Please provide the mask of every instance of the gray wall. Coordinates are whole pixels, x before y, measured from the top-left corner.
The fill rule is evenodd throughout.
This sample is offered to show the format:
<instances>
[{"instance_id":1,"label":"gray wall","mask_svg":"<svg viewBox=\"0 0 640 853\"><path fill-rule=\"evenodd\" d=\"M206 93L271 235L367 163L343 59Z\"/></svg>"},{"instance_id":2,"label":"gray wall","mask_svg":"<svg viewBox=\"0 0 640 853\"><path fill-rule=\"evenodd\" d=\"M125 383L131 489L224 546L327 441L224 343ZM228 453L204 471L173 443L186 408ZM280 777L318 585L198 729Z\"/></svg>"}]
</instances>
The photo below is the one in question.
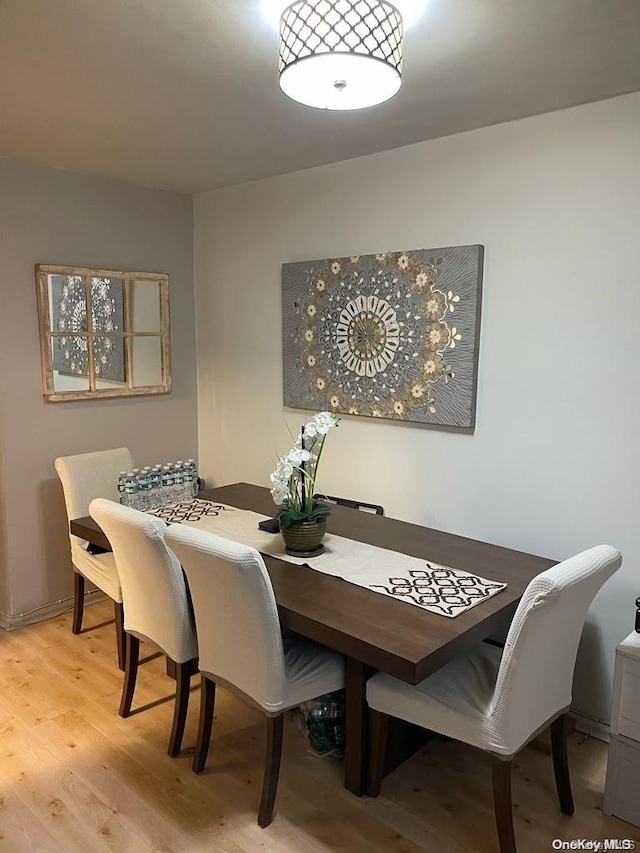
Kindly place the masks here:
<instances>
[{"instance_id":1,"label":"gray wall","mask_svg":"<svg viewBox=\"0 0 640 853\"><path fill-rule=\"evenodd\" d=\"M0 396L0 613L9 613L11 605L11 595L9 583L9 575L7 551L7 539L6 508L5 504L3 464L2 413L3 404ZM0 362L0 373L4 368L4 358ZM0 342L0 355L2 354L1 341Z\"/></svg>"},{"instance_id":2,"label":"gray wall","mask_svg":"<svg viewBox=\"0 0 640 853\"><path fill-rule=\"evenodd\" d=\"M52 462L56 456L126 445L130 447L138 464L195 456L197 416L194 314L192 201L190 196L138 187L122 182L0 159L0 437L0 476L4 482L0 487L0 569L4 560L4 579L0 579L0 610L12 617L71 595L72 587L63 497ZM45 404L42 399L39 340L34 265L39 263L164 272L170 275L173 391L169 396Z\"/></svg>"},{"instance_id":3,"label":"gray wall","mask_svg":"<svg viewBox=\"0 0 640 853\"><path fill-rule=\"evenodd\" d=\"M215 192L195 199L200 451L205 475L222 482L242 479L266 485L278 451L286 452L304 413L282 409L281 263L407 249L483 243L486 247L480 354L477 427L473 434L345 416L324 451L319 489L382 503L393 516L559 560L602 541L618 546L625 555L624 567L596 599L589 617L576 673L575 708L607 720L615 645L633 629L634 599L640 592L640 398L638 391L640 288L640 95L632 95Z\"/></svg>"}]
</instances>

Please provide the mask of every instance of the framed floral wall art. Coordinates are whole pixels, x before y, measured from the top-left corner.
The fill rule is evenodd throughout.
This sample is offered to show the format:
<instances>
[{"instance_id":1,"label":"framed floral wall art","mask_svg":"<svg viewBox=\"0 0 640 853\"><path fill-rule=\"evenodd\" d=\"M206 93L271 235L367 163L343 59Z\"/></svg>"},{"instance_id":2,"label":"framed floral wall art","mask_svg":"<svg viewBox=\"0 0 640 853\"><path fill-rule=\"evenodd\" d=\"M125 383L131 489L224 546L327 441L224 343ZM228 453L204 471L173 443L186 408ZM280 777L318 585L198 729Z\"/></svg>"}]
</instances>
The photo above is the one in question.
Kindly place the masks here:
<instances>
[{"instance_id":1,"label":"framed floral wall art","mask_svg":"<svg viewBox=\"0 0 640 853\"><path fill-rule=\"evenodd\" d=\"M284 404L292 407L472 429L475 423L483 254L482 245L435 248L283 264L283 360Z\"/></svg>"}]
</instances>

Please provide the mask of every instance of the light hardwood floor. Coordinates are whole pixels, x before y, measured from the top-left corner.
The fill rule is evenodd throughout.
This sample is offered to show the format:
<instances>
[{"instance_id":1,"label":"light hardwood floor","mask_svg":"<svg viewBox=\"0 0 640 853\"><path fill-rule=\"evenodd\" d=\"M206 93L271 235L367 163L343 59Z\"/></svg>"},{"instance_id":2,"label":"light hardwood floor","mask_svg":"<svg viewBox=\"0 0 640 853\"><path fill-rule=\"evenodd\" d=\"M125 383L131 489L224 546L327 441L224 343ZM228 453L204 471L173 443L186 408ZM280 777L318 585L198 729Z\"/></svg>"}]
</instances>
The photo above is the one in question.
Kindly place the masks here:
<instances>
[{"instance_id":1,"label":"light hardwood floor","mask_svg":"<svg viewBox=\"0 0 640 853\"><path fill-rule=\"evenodd\" d=\"M264 743L263 717L220 689L209 766L200 777L189 770L200 702L195 678L184 750L176 760L166 755L172 708L170 701L161 702L125 720L117 716L122 674L116 668L113 624L98 625L111 617L110 601L87 607L85 622L95 626L79 636L71 635L69 614L10 633L0 632L0 852L99 853L106 851L181 853L252 853L256 851L299 853L334 850L346 853L399 853L496 850L488 762L482 754L453 742L434 741L385 780L379 799L357 798L342 789L340 764L311 755L293 719L287 721L283 762L274 823L264 831L256 825ZM552 850L552 840L633 838L640 848L640 831L631 825L602 815L601 808L607 745L574 732L569 742L576 812L572 819L561 815L556 802L550 758L537 748L527 748L516 763L514 791L517 839L520 853ZM165 676L163 662L157 659L142 667L134 707L170 696L173 683Z\"/></svg>"}]
</instances>

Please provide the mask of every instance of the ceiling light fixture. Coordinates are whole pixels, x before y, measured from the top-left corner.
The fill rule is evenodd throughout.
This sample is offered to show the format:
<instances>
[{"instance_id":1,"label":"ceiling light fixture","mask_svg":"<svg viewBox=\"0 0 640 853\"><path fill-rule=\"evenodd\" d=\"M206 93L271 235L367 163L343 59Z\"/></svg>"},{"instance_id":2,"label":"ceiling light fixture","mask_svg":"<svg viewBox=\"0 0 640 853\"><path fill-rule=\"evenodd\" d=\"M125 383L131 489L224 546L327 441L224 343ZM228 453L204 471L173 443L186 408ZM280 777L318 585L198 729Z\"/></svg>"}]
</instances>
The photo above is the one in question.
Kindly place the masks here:
<instances>
[{"instance_id":1,"label":"ceiling light fixture","mask_svg":"<svg viewBox=\"0 0 640 853\"><path fill-rule=\"evenodd\" d=\"M395 4L384 0L297 0L285 7L280 20L280 42L279 55L280 85L284 93L294 100L312 107L337 110L360 109L384 102L396 94L401 84L403 23L401 14Z\"/></svg>"},{"instance_id":2,"label":"ceiling light fixture","mask_svg":"<svg viewBox=\"0 0 640 853\"><path fill-rule=\"evenodd\" d=\"M427 0L390 0L401 14L403 21L403 27L405 34L424 13L427 6ZM264 17L276 30L278 29L281 15L285 8L291 4L292 0L261 0L261 10Z\"/></svg>"}]
</instances>

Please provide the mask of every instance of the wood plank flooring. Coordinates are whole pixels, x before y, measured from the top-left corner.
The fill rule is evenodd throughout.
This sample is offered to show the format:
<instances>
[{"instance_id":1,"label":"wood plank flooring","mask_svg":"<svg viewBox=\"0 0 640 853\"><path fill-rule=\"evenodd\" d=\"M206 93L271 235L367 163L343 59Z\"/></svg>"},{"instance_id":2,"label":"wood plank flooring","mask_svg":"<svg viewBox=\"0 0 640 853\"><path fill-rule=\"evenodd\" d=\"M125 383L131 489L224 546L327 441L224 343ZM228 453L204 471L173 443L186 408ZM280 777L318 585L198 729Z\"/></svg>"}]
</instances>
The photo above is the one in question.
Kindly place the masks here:
<instances>
[{"instance_id":1,"label":"wood plank flooring","mask_svg":"<svg viewBox=\"0 0 640 853\"><path fill-rule=\"evenodd\" d=\"M11 633L0 632L0 853L148 853L255 853L319 853L330 850L345 853L400 853L455 851L486 853L497 850L492 811L489 763L484 755L459 744L437 740L385 779L379 799L356 798L341 787L342 764L311 755L293 719L287 719L283 762L274 823L264 831L256 823L265 735L262 716L220 689L208 768L198 777L190 771L199 703L198 679L194 679L184 752L175 760L166 755L172 709L172 685L159 658L142 666L133 707L151 706L125 720L117 716L122 676L116 666L113 624L103 624L112 614L110 601L87 607L85 623L96 626L75 637L70 632L70 613ZM607 745L574 732L569 742L576 815L563 817L556 804L551 759L539 749L528 748L516 762L514 794L518 853L552 850L552 839L634 839L640 847L640 830L601 812Z\"/></svg>"}]
</instances>

